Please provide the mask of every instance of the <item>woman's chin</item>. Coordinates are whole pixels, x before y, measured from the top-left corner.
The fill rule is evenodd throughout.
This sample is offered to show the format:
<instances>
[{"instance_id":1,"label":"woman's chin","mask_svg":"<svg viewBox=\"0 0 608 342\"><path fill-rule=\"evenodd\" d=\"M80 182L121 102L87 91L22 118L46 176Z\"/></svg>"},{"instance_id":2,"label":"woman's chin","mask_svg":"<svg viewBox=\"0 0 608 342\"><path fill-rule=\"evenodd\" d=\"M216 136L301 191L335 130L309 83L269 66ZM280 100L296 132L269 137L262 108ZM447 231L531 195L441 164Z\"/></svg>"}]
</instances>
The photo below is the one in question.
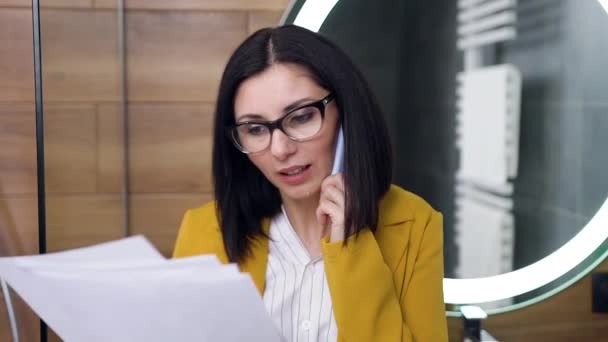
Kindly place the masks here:
<instances>
[{"instance_id":1,"label":"woman's chin","mask_svg":"<svg viewBox=\"0 0 608 342\"><path fill-rule=\"evenodd\" d=\"M312 189L308 187L303 187L300 189L294 189L296 188L288 189L282 189L281 194L283 198L287 198L291 200L298 201L307 200L312 198L316 198L318 200L319 193L319 189Z\"/></svg>"}]
</instances>

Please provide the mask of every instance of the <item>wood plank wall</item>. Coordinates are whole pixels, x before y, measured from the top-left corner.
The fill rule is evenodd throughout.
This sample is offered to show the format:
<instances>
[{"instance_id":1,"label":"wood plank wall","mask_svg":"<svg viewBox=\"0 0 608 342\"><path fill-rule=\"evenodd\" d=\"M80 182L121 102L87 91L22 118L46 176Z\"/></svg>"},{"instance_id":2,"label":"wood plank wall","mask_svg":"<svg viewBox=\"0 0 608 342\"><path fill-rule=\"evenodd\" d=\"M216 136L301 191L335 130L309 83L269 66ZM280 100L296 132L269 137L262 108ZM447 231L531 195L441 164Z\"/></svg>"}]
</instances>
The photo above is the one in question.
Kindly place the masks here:
<instances>
[{"instance_id":1,"label":"wood plank wall","mask_svg":"<svg viewBox=\"0 0 608 342\"><path fill-rule=\"evenodd\" d=\"M288 0L248 1L219 1L127 1L127 66L128 74L130 181L131 196L132 232L145 234L166 255L171 253L178 225L186 208L198 206L211 199L211 178L210 171L212 114L221 73L228 57L240 42L260 27L277 25ZM105 6L108 1L98 1L96 5Z\"/></svg>"},{"instance_id":2,"label":"wood plank wall","mask_svg":"<svg viewBox=\"0 0 608 342\"><path fill-rule=\"evenodd\" d=\"M34 254L38 252L37 194L36 167L34 90L32 28L32 16L30 4L25 1L12 1L6 4L0 2L0 256ZM38 321L35 315L17 296L12 295L23 341L38 341ZM10 341L11 337L8 322L8 318L3 297L0 297L0 341ZM7 8L7 6L22 6L17 8Z\"/></svg>"},{"instance_id":3,"label":"wood plank wall","mask_svg":"<svg viewBox=\"0 0 608 342\"><path fill-rule=\"evenodd\" d=\"M210 160L212 111L222 68L233 49L256 28L276 24L288 1L243 1L127 1L126 28L129 129L130 229L133 234L145 234L166 256L171 253L178 225L185 210L210 200ZM123 186L122 163L121 63L119 58L116 1L62 1L58 8L45 8L42 15L45 91L45 99L49 124L47 133L49 218L48 222L49 250L59 250L117 238L123 235L122 222L125 212L120 193Z\"/></svg>"},{"instance_id":4,"label":"wood plank wall","mask_svg":"<svg viewBox=\"0 0 608 342\"><path fill-rule=\"evenodd\" d=\"M203 203L211 198L210 159L212 110L222 69L231 51L248 35L259 28L277 23L289 0L127 0L127 60L129 127L131 231L145 235L166 255L170 254L181 217L186 209ZM96 243L121 237L124 212L120 195L122 187L122 158L121 69L118 46L118 26L115 0L41 0L45 95L49 250L59 250ZM30 0L0 0L0 168L0 255L30 254L37 252L35 131ZM492 317L485 323L492 333L505 341L558 341L601 340L608 335L608 316L590 313L590 276L572 288L541 304L513 313ZM38 341L38 320L23 304L18 304L23 341ZM461 341L460 320L450 319L450 341ZM0 341L10 340L5 311L0 311ZM608 271L608 262L604 262L599 270Z\"/></svg>"}]
</instances>

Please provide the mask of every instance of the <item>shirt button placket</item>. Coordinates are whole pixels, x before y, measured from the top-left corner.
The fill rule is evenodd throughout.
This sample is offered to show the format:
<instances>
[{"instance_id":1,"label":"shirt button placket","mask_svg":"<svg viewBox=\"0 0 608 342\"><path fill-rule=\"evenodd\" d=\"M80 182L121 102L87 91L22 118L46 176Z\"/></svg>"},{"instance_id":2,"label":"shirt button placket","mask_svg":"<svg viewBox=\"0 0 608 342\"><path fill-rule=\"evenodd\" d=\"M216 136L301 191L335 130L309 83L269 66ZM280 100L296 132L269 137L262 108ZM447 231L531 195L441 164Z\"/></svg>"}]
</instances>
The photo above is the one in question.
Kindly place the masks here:
<instances>
[{"instance_id":1,"label":"shirt button placket","mask_svg":"<svg viewBox=\"0 0 608 342\"><path fill-rule=\"evenodd\" d=\"M312 292L312 281L313 263L309 262L305 267L303 275L303 286L301 289L303 295L303 301L300 308L299 336L299 341L309 341L309 332L312 326L310 319L311 308L310 307Z\"/></svg>"}]
</instances>

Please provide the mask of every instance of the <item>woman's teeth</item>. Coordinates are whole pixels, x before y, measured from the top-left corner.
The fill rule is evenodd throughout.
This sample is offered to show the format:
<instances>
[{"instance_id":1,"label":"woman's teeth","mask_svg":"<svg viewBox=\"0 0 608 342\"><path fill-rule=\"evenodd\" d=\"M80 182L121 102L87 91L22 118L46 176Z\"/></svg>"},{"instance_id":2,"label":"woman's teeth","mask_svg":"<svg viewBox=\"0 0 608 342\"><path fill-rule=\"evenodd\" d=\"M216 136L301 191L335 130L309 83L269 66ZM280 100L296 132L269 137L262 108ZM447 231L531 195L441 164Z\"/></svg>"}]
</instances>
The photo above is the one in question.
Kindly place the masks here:
<instances>
[{"instance_id":1,"label":"woman's teeth","mask_svg":"<svg viewBox=\"0 0 608 342\"><path fill-rule=\"evenodd\" d=\"M307 167L308 166L305 166L301 167L297 169L295 169L286 173L286 174L291 176L292 175L298 174L305 170Z\"/></svg>"}]
</instances>

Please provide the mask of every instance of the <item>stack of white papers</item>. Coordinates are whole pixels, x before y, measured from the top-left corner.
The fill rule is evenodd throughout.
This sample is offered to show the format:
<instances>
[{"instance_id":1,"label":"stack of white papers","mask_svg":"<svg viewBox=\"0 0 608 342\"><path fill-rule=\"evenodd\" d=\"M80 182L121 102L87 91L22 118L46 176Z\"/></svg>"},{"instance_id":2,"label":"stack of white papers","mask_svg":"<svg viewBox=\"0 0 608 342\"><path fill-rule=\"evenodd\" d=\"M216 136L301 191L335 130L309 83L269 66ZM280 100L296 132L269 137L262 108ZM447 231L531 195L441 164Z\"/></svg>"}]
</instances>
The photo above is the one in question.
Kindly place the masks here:
<instances>
[{"instance_id":1,"label":"stack of white papers","mask_svg":"<svg viewBox=\"0 0 608 342\"><path fill-rule=\"evenodd\" d=\"M198 341L262 341L267 342L280 341L279 335L264 307L262 299L248 274L240 273L235 265L221 265L215 256L200 256L180 259L168 260L161 256L145 238L138 236L85 248L45 255L0 258L0 275L64 341Z\"/></svg>"}]
</instances>

